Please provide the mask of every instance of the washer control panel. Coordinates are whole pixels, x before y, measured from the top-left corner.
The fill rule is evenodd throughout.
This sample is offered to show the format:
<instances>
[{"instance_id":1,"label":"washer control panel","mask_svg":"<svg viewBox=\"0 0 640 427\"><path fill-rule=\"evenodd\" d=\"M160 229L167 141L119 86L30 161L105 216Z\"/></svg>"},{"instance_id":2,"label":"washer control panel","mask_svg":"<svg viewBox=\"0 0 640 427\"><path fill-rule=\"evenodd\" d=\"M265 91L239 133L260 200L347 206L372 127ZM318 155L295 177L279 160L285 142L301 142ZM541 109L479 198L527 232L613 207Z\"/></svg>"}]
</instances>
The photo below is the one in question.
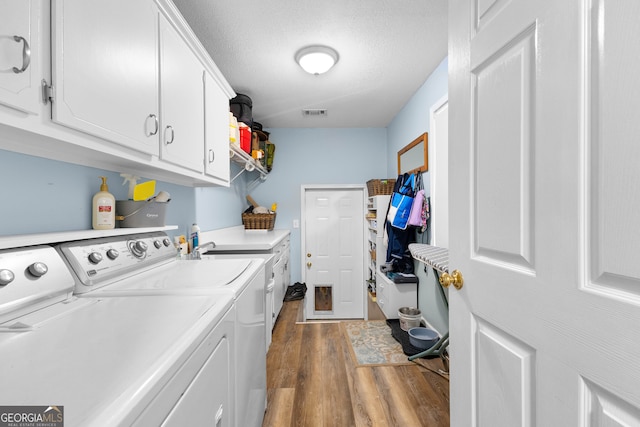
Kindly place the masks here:
<instances>
[{"instance_id":1,"label":"washer control panel","mask_svg":"<svg viewBox=\"0 0 640 427\"><path fill-rule=\"evenodd\" d=\"M42 245L14 249L0 250L0 323L12 318L22 311L28 309L32 311L42 306L48 305L71 295L74 285L74 280L63 260L53 247Z\"/></svg>"},{"instance_id":2,"label":"washer control panel","mask_svg":"<svg viewBox=\"0 0 640 427\"><path fill-rule=\"evenodd\" d=\"M104 286L114 281L148 269L163 263L175 261L178 252L165 232L153 232L133 235L100 238L60 244L58 249L73 271L77 278L76 293L84 293L96 288Z\"/></svg>"}]
</instances>

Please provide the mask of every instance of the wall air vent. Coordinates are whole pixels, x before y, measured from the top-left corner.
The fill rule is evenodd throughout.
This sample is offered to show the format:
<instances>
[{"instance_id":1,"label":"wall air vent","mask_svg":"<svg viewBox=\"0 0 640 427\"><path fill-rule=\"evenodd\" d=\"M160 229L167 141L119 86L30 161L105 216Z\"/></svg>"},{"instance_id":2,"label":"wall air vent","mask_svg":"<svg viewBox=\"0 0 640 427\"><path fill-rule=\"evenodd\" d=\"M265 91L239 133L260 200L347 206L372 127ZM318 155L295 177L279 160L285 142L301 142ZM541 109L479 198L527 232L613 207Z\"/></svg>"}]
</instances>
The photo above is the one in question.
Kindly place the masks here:
<instances>
[{"instance_id":1,"label":"wall air vent","mask_svg":"<svg viewBox=\"0 0 640 427\"><path fill-rule=\"evenodd\" d=\"M303 116L308 117L326 117L327 115L327 110L325 109L303 109L302 112L303 112Z\"/></svg>"}]
</instances>

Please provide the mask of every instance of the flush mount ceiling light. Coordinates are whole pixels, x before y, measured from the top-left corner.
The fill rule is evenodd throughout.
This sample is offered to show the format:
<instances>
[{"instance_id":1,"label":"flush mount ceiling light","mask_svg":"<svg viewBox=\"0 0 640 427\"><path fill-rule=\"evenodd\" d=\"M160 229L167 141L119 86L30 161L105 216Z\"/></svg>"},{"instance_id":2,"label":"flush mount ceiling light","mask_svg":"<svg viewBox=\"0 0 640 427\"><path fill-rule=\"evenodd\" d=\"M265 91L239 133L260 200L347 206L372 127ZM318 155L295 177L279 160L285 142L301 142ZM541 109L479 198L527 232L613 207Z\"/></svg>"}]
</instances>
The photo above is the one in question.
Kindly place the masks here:
<instances>
[{"instance_id":1,"label":"flush mount ceiling light","mask_svg":"<svg viewBox=\"0 0 640 427\"><path fill-rule=\"evenodd\" d=\"M298 51L295 56L296 62L307 72L311 74L317 75L325 73L334 66L338 59L338 54L334 49L324 46L309 46Z\"/></svg>"}]
</instances>

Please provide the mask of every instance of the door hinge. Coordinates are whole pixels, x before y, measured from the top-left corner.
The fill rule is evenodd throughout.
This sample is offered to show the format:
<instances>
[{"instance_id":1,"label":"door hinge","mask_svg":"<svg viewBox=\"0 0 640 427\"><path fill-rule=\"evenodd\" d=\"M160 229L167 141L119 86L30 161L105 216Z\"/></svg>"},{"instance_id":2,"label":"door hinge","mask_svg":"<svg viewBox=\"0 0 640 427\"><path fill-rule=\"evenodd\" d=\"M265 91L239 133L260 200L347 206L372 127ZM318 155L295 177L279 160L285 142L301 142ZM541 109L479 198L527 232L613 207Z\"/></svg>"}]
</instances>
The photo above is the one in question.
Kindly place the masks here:
<instances>
[{"instance_id":1,"label":"door hinge","mask_svg":"<svg viewBox=\"0 0 640 427\"><path fill-rule=\"evenodd\" d=\"M43 79L41 83L42 91L42 100L45 105L49 102L54 102L54 98L55 94L53 86L47 84L46 80Z\"/></svg>"}]
</instances>

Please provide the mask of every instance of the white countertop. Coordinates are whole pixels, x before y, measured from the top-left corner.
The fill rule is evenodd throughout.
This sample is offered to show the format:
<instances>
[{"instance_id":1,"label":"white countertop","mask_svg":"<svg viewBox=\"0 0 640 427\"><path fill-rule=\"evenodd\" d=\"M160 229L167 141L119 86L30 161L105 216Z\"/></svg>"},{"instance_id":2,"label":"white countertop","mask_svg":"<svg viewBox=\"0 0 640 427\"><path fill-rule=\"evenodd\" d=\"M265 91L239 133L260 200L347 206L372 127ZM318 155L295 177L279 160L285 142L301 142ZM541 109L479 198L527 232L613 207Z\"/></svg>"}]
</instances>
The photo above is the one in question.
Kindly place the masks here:
<instances>
[{"instance_id":1,"label":"white countertop","mask_svg":"<svg viewBox=\"0 0 640 427\"><path fill-rule=\"evenodd\" d=\"M290 234L290 230L283 229L265 230L245 230L243 226L236 226L227 228L209 231L201 231L199 239L201 246L210 241L214 241L217 247L210 252L231 251L244 251L269 250L273 248Z\"/></svg>"}]
</instances>

